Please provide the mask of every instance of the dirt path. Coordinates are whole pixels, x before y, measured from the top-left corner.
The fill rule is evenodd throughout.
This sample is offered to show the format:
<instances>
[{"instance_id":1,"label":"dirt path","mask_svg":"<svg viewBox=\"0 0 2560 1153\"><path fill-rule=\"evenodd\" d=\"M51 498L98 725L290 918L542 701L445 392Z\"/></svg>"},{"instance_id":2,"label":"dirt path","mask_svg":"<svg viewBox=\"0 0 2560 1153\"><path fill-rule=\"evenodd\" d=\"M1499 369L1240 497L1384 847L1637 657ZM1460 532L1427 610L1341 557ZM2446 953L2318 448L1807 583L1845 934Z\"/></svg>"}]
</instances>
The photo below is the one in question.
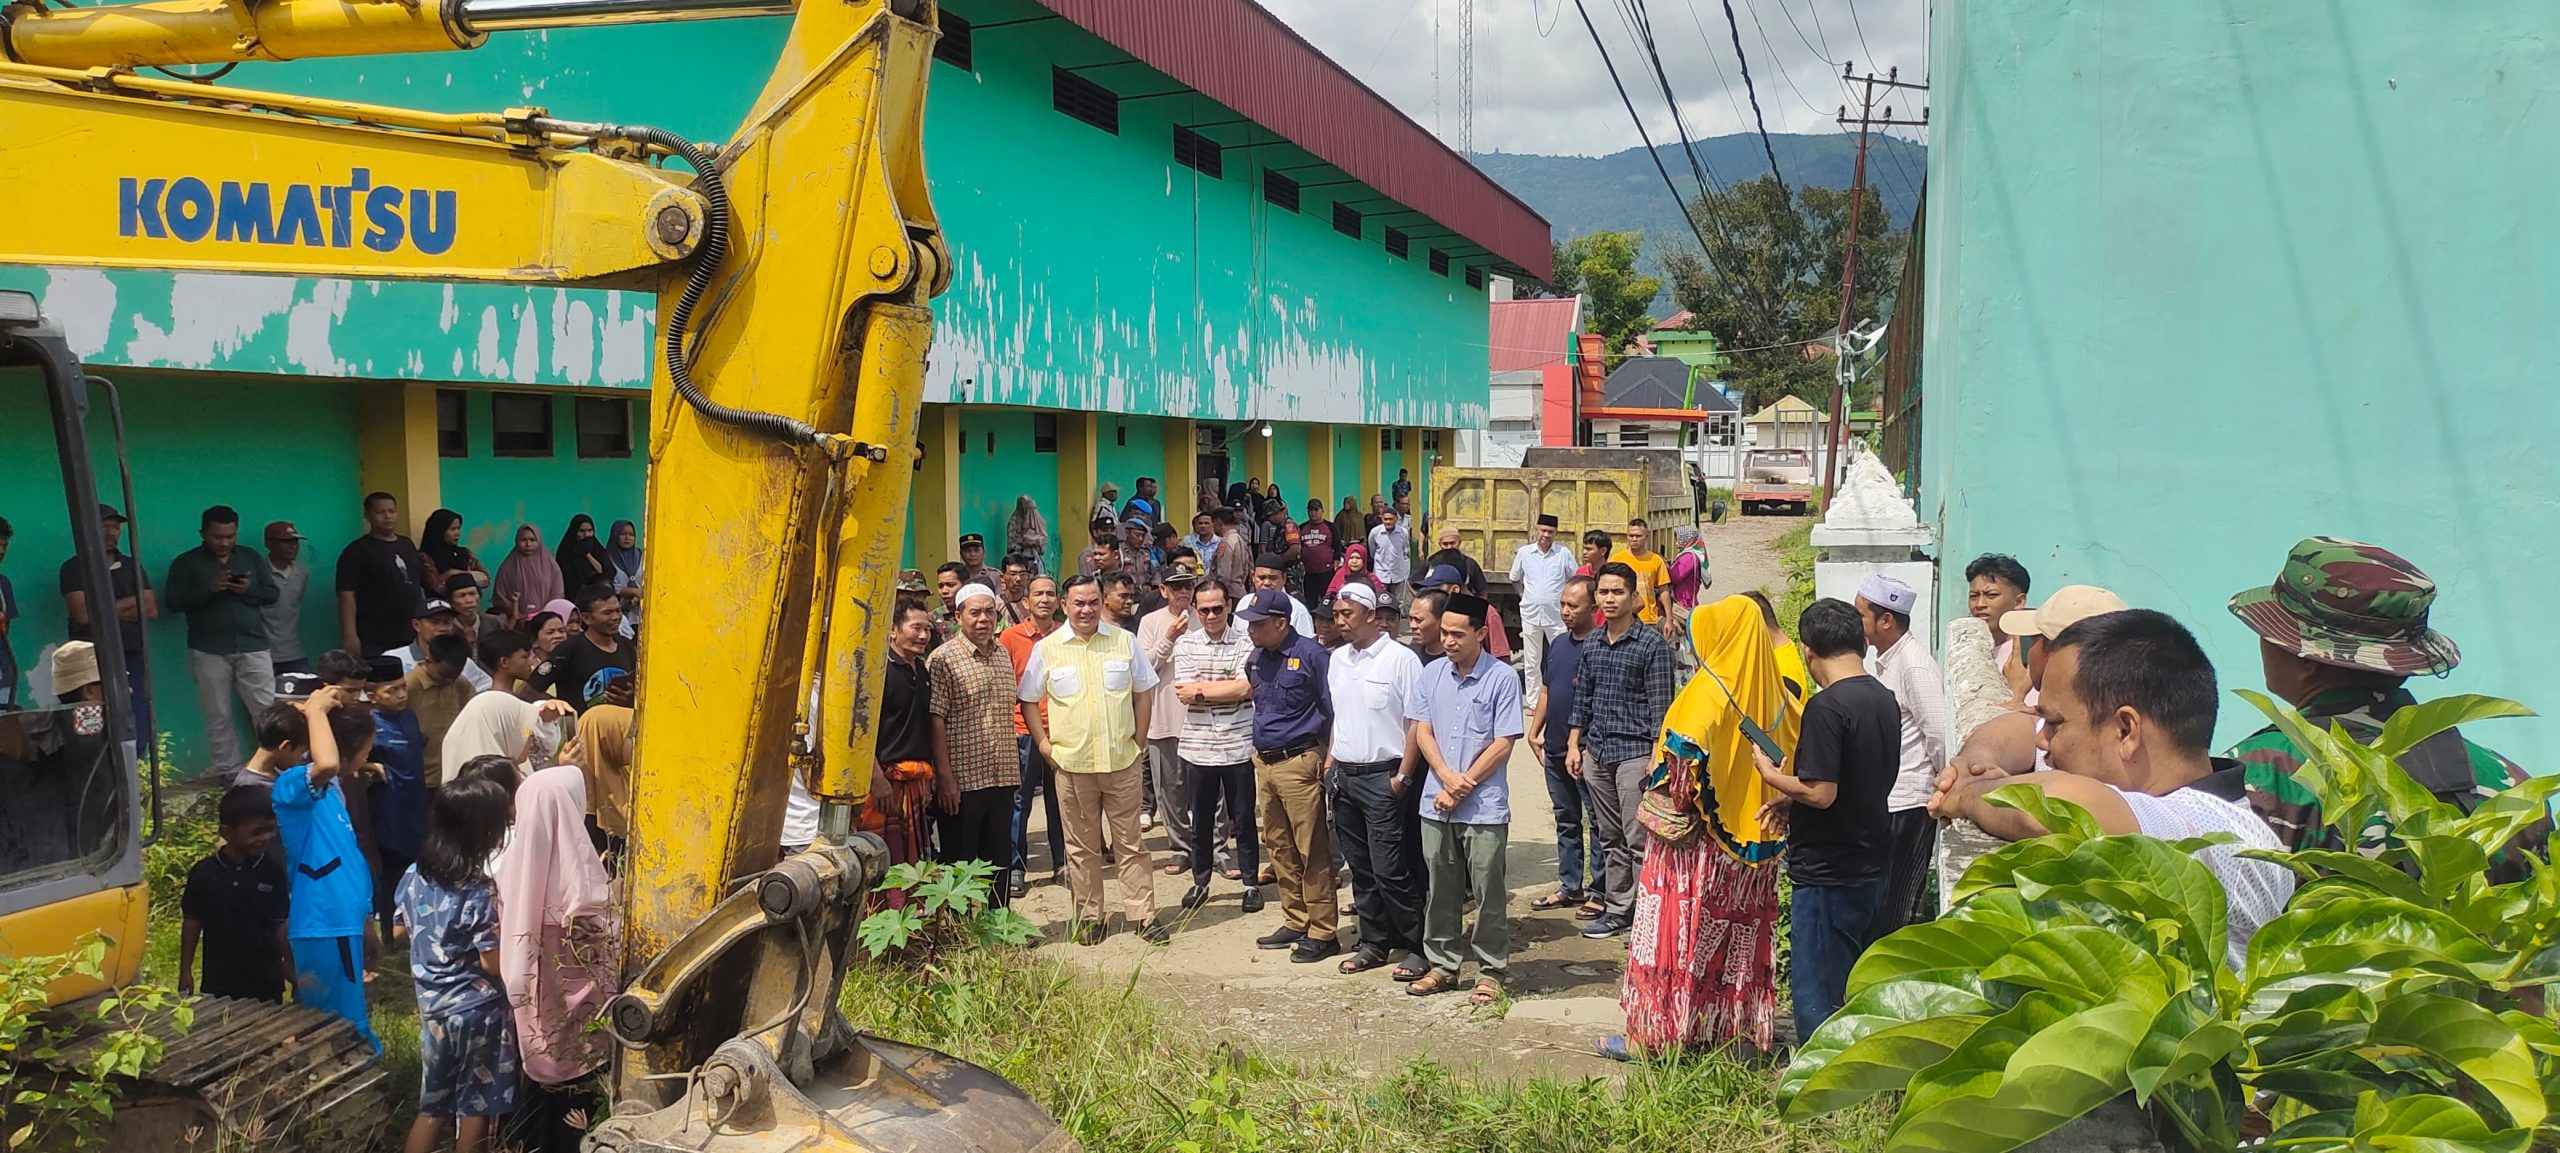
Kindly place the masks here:
<instances>
[{"instance_id":1,"label":"dirt path","mask_svg":"<svg viewBox=\"0 0 2560 1153\"><path fill-rule=\"evenodd\" d=\"M1591 1055L1590 1042L1624 1023L1617 1002L1625 940L1584 940L1569 912L1531 912L1529 904L1557 887L1554 826L1539 762L1523 747L1508 769L1515 800L1507 864L1512 955L1508 1009L1472 1010L1457 993L1428 998L1407 997L1382 969L1355 976L1340 975L1331 963L1293 965L1285 952L1258 951L1252 939L1280 925L1277 902L1251 917L1239 912L1239 883L1217 878L1209 902L1194 914L1176 907L1188 878L1158 876L1156 900L1176 929L1171 945L1151 948L1125 932L1091 949L1065 943L1069 904L1064 887L1039 882L1016 907L1043 927L1047 950L1115 983L1131 981L1210 1035L1234 1039L1258 1051L1332 1062L1362 1073L1386 1075L1417 1056L1493 1078L1531 1076L1561 1079L1616 1076L1621 1067ZM1794 517L1751 517L1706 527L1716 591L1728 594L1756 588L1776 594L1785 576L1772 542L1799 523ZM1348 888L1340 891L1346 948L1354 936ZM1045 881L1045 848L1034 848L1034 876ZM1149 833L1150 847L1163 851L1162 834ZM1110 908L1118 909L1117 883L1109 886Z\"/></svg>"}]
</instances>

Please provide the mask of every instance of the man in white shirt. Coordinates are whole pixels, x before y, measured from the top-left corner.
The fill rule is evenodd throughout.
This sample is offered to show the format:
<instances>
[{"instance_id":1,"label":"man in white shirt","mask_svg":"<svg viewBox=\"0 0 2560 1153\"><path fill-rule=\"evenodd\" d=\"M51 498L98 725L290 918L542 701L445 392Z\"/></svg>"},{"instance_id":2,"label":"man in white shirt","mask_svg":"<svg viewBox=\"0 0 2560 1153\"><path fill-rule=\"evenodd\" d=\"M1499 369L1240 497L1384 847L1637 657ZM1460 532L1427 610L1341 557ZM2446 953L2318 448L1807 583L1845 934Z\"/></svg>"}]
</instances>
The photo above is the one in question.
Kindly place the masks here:
<instances>
[{"instance_id":1,"label":"man in white shirt","mask_svg":"<svg viewBox=\"0 0 2560 1153\"><path fill-rule=\"evenodd\" d=\"M1410 593L1407 584L1412 575L1412 534L1397 509L1388 507L1380 510L1378 525L1369 532L1367 540L1372 571L1381 588L1386 591L1397 615L1410 603ZM1390 632L1395 617L1390 616Z\"/></svg>"},{"instance_id":2,"label":"man in white shirt","mask_svg":"<svg viewBox=\"0 0 2560 1153\"><path fill-rule=\"evenodd\" d=\"M1916 606L1917 592L1893 576L1877 573L1862 582L1855 601L1870 645L1876 650L1875 677L1892 692L1901 711L1901 753L1897 779L1888 799L1892 837L1888 892L1870 930L1871 941L1926 917L1925 892L1935 850L1936 821L1927 810L1938 776L1947 764L1950 716L1943 673L1922 639L1911 634L1910 614Z\"/></svg>"},{"instance_id":3,"label":"man in white shirt","mask_svg":"<svg viewBox=\"0 0 2560 1153\"><path fill-rule=\"evenodd\" d=\"M1986 802L1990 790L2021 783L2082 807L2110 836L2138 833L2170 841L2224 832L2236 839L2195 854L2225 889L2228 913L2223 958L2235 971L2243 967L2249 938L2257 928L2281 914L2296 885L2296 875L2281 865L2238 856L2244 849L2280 850L2282 841L2248 804L2244 765L2209 754L2218 700L2213 668L2190 632L2167 615L2149 610L2125 610L2085 618L2052 640L2039 690L2040 744L2055 770L2013 776L1949 774L1928 809L1939 818L1970 820L2002 840L2024 840L2048 832L2031 816Z\"/></svg>"},{"instance_id":4,"label":"man in white shirt","mask_svg":"<svg viewBox=\"0 0 2560 1153\"><path fill-rule=\"evenodd\" d=\"M1334 712L1326 768L1336 846L1350 874L1360 939L1357 950L1339 966L1343 973L1365 972L1401 955L1406 960L1394 975L1408 982L1429 971L1421 956L1424 869L1409 815L1419 782L1404 773L1412 729L1404 709L1423 667L1419 657L1388 635L1390 618L1378 595L1365 584L1346 583L1332 602L1333 618L1347 640L1332 653L1327 679Z\"/></svg>"},{"instance_id":5,"label":"man in white shirt","mask_svg":"<svg viewBox=\"0 0 2560 1153\"><path fill-rule=\"evenodd\" d=\"M1566 632L1561 605L1564 584L1575 572L1576 562L1571 552L1555 544L1559 518L1541 513L1536 522L1534 542L1517 549L1508 576L1520 593L1521 630L1528 704L1533 709L1542 697L1544 661L1549 644Z\"/></svg>"},{"instance_id":6,"label":"man in white shirt","mask_svg":"<svg viewBox=\"0 0 2560 1153\"><path fill-rule=\"evenodd\" d=\"M1189 871L1192 854L1192 802L1187 773L1179 755L1178 740L1188 710L1173 692L1156 692L1149 696L1149 719L1144 736L1160 821L1168 832L1169 857L1161 870L1168 875ZM1186 561L1168 565L1161 576L1162 606L1142 618L1136 633L1140 650L1156 670L1159 682L1173 683L1173 656L1176 642L1194 626L1193 595L1202 573Z\"/></svg>"},{"instance_id":7,"label":"man in white shirt","mask_svg":"<svg viewBox=\"0 0 2560 1153\"><path fill-rule=\"evenodd\" d=\"M1259 912L1266 902L1258 885L1260 853L1253 760L1251 688L1244 668L1254 649L1246 628L1233 620L1233 601L1224 587L1213 581L1199 584L1193 598L1194 626L1180 635L1173 648L1170 685L1185 711L1176 746L1190 786L1195 844L1190 863L1193 883L1180 902L1185 909L1198 909L1206 900L1215 862L1219 802L1223 799L1234 829L1239 870L1245 886L1240 905L1245 913Z\"/></svg>"}]
</instances>

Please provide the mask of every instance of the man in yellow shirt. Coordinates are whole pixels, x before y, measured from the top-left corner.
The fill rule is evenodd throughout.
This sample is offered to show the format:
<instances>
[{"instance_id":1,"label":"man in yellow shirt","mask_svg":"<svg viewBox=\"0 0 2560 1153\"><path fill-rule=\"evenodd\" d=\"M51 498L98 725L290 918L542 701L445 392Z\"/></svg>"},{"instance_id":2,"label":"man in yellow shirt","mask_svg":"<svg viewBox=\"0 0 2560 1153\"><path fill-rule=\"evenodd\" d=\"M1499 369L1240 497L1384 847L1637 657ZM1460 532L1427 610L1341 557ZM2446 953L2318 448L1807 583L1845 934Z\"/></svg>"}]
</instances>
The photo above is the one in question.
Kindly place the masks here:
<instances>
[{"instance_id":1,"label":"man in yellow shirt","mask_svg":"<svg viewBox=\"0 0 2560 1153\"><path fill-rule=\"evenodd\" d=\"M1638 598L1640 621L1663 629L1667 637L1676 632L1671 607L1668 560L1649 548L1649 525L1645 519L1636 516L1627 523L1626 543L1611 553L1610 561L1627 564L1639 577Z\"/></svg>"},{"instance_id":2,"label":"man in yellow shirt","mask_svg":"<svg viewBox=\"0 0 2560 1153\"><path fill-rule=\"evenodd\" d=\"M1042 757L1053 766L1065 836L1067 882L1076 907L1074 937L1079 944L1096 945L1106 937L1102 867L1106 832L1116 853L1126 919L1148 942L1161 943L1170 936L1155 914L1152 864L1138 819L1142 796L1141 740L1150 691L1157 687L1158 675L1129 632L1103 622L1103 591L1092 576L1078 575L1065 582L1066 626L1035 642L1025 661L1017 692L1023 724Z\"/></svg>"}]
</instances>

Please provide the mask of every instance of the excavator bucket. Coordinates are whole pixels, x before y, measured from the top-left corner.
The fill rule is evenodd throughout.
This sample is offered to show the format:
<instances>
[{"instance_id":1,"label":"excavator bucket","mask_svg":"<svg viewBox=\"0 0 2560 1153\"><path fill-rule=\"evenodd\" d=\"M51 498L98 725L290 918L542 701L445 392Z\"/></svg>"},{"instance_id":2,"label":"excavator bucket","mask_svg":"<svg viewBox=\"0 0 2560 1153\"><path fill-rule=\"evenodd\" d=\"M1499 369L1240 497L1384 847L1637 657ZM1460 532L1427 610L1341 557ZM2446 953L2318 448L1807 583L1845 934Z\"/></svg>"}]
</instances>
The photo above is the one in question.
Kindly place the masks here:
<instances>
[{"instance_id":1,"label":"excavator bucket","mask_svg":"<svg viewBox=\"0 0 2560 1153\"><path fill-rule=\"evenodd\" d=\"M683 1101L643 1116L615 1116L589 1140L589 1153L873 1153L1070 1153L1080 1147L1039 1105L1001 1076L943 1053L860 1033L839 1053L818 1063L806 1084L791 1085L761 1046L733 1041L707 1062Z\"/></svg>"}]
</instances>

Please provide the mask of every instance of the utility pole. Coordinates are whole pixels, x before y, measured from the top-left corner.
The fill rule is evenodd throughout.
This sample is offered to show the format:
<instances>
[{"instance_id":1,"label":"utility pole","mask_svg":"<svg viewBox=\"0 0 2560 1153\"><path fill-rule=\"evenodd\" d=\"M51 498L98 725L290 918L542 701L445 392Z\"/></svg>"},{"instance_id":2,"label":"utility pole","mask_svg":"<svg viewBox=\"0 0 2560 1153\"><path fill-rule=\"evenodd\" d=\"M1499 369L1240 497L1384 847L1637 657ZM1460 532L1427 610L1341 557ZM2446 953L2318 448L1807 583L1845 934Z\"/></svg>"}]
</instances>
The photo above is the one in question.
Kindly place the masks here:
<instances>
[{"instance_id":1,"label":"utility pole","mask_svg":"<svg viewBox=\"0 0 2560 1153\"><path fill-rule=\"evenodd\" d=\"M1842 105L1837 120L1843 128L1858 127L1858 146L1853 173L1852 208L1845 250L1841 304L1832 342L1835 370L1835 388L1825 440L1823 501L1827 507L1839 478L1839 461L1846 444L1847 403L1854 376L1848 361L1847 335L1854 320L1852 309L1865 183L1864 175L1872 128L1927 124L1925 104L1919 119L1896 119L1893 107L1887 106L1880 117L1875 114L1879 87L1889 96L1894 88L1925 92L1927 85L1898 81L1898 68L1890 68L1883 78L1870 72L1862 78L1855 75L1853 64L1843 63L1843 80L1862 85L1860 114L1852 119Z\"/></svg>"}]
</instances>

